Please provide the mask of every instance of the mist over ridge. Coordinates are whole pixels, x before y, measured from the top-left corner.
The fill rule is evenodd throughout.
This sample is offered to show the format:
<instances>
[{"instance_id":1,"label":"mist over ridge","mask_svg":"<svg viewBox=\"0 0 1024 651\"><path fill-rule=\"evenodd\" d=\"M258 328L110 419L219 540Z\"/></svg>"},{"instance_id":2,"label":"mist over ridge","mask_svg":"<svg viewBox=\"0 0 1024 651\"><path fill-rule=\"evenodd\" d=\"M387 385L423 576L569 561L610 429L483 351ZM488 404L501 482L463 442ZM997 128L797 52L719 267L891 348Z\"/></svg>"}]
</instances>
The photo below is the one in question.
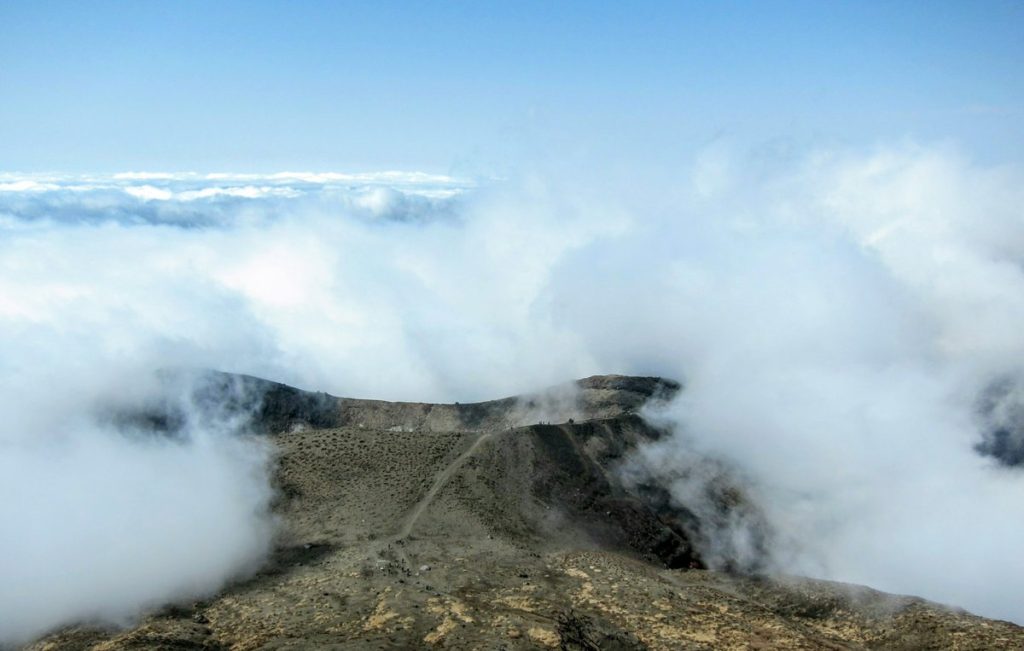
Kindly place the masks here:
<instances>
[{"instance_id":1,"label":"mist over ridge","mask_svg":"<svg viewBox=\"0 0 1024 651\"><path fill-rule=\"evenodd\" d=\"M154 369L185 366L245 373L344 396L450 402L502 397L598 373L658 375L683 381L685 388L667 409L648 417L675 426L677 435L644 450L645 469L685 499L689 485L677 475L694 451L721 459L744 473L778 536L770 569L858 583L952 603L986 615L1024 622L1019 602L1024 482L1019 465L1024 343L1024 169L978 165L951 148L899 144L866 150L813 150L775 159L712 145L673 183L640 180L630 188L590 181L582 171L560 177L539 172L505 180L470 180L423 174L176 175L140 172L92 177L0 175L0 472L0 491L28 498L0 502L0 554L15 561L0 570L0 640L25 637L79 617L121 621L167 600L210 593L257 563L270 541L268 457L243 423L204 418L176 393L193 419L183 442L140 441L95 415L111 404L139 404L168 389L151 385ZM61 577L77 572L80 586L71 592Z\"/></svg>"}]
</instances>

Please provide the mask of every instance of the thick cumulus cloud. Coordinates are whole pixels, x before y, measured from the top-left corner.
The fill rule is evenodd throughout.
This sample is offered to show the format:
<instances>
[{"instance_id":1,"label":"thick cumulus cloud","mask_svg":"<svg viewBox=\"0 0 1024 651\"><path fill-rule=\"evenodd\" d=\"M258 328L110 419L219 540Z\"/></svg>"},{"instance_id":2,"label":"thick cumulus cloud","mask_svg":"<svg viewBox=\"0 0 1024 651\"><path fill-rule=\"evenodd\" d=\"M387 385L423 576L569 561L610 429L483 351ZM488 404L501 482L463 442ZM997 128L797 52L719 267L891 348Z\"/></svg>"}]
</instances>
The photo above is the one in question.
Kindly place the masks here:
<instances>
[{"instance_id":1,"label":"thick cumulus cloud","mask_svg":"<svg viewBox=\"0 0 1024 651\"><path fill-rule=\"evenodd\" d=\"M757 507L756 516L719 523L704 552L719 565L731 561L859 583L961 605L989 615L1024 621L1016 594L1024 569L1019 553L1024 478L1012 455L992 441L1012 451L1019 433L1024 307L1024 220L1020 169L974 167L952 152L907 147L855 154L816 154L793 160L732 159L721 151L698 165L689 210L669 211L624 236L567 259L552 286L553 303L566 305L559 321L574 323L588 350L619 351L613 362L630 369L682 374L688 388L667 413L651 414L677 426L677 437L643 451L647 472L672 485L679 500L709 514L707 467L693 462L695 453L725 461ZM585 291L595 279L580 272L596 258L604 261L599 294ZM768 559L759 555L766 538Z\"/></svg>"},{"instance_id":2,"label":"thick cumulus cloud","mask_svg":"<svg viewBox=\"0 0 1024 651\"><path fill-rule=\"evenodd\" d=\"M273 532L267 509L272 494L267 479L268 451L260 441L245 438L244 427L227 419L203 420L191 406L186 390L171 398L191 417L175 439L113 426L100 404L130 405L144 397L139 390L153 375L121 369L94 376L103 366L97 364L88 378L49 377L49 396L37 388L4 386L3 412L19 417L5 429L0 445L0 475L3 563L0 596L0 642L20 642L62 623L81 621L121 624L168 601L200 597L218 590L227 580L254 570L266 555ZM104 396L91 395L95 383L104 384ZM87 397L100 401L74 405ZM21 376L22 382L41 379Z\"/></svg>"},{"instance_id":3,"label":"thick cumulus cloud","mask_svg":"<svg viewBox=\"0 0 1024 651\"><path fill-rule=\"evenodd\" d=\"M110 177L6 176L0 179L0 368L4 416L0 554L17 562L0 566L0 637L12 640L81 617L119 621L162 601L208 592L258 561L268 543L266 450L246 435L243 421L188 411L188 391L176 394L192 417L182 438L155 441L97 417L107 405L143 404L167 386L149 387L153 369L182 365L242 372L341 395L395 399L467 401L514 394L594 373L661 374L685 381L686 390L660 417L676 426L676 435L644 451L637 469L668 483L682 502L698 500L708 480L689 471L695 454L710 456L747 486L755 517L726 521L705 542L708 557L819 576L912 593L1024 622L1015 594L1024 574L1017 551L1023 542L1024 478L992 445L1013 445L1024 362L1023 171L975 165L953 151L905 146L866 151L738 154L718 145L670 182L590 183L561 175L482 183L418 174L189 175L133 173Z\"/></svg>"}]
</instances>

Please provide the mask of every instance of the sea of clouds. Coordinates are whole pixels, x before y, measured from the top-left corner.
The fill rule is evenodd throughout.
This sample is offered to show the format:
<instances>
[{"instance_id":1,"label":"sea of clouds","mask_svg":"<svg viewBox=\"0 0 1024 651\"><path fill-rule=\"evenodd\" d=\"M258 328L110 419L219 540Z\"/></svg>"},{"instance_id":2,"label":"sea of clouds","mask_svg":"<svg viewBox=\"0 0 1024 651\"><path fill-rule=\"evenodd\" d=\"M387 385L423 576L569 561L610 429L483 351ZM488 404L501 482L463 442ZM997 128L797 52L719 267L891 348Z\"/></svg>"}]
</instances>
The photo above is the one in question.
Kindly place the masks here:
<instances>
[{"instance_id":1,"label":"sea of clouds","mask_svg":"<svg viewBox=\"0 0 1024 651\"><path fill-rule=\"evenodd\" d=\"M694 483L679 476L695 453L714 457L743 477L772 530L769 568L852 582L945 602L1024 623L1018 587L1024 583L1024 471L976 448L1019 436L1024 348L1024 169L976 164L954 149L904 144L867 150L739 151L717 143L669 178L599 182L580 172L481 180L415 173L0 175L0 519L0 640L17 641L75 619L126 622L148 607L210 593L257 567L272 543L268 451L237 416L216 417L190 408L187 388L168 396L154 369L215 367L352 397L462 402L514 394L597 373L664 375L686 383L680 398L656 417L672 423L677 435L644 451L645 466L686 501ZM105 417L112 405L144 404L161 392L191 416L181 437L154 439Z\"/></svg>"}]
</instances>

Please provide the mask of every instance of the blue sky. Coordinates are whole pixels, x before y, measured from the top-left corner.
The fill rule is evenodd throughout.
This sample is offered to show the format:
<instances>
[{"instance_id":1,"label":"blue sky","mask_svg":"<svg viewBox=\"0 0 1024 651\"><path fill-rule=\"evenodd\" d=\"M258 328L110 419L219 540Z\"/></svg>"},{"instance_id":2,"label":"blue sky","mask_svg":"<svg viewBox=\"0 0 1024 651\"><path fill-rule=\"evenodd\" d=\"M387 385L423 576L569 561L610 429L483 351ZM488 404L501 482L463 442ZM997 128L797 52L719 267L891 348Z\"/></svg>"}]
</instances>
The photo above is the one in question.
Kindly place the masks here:
<instances>
[{"instance_id":1,"label":"blue sky","mask_svg":"<svg viewBox=\"0 0 1024 651\"><path fill-rule=\"evenodd\" d=\"M773 142L865 144L904 139L951 142L984 159L1015 160L1024 143L1024 2L884 2L563 3L119 2L6 2L0 3L0 171L95 171L146 169L245 171L410 168L471 173L502 168L521 160L573 154L603 158L667 160L722 137L750 143Z\"/></svg>"}]
</instances>

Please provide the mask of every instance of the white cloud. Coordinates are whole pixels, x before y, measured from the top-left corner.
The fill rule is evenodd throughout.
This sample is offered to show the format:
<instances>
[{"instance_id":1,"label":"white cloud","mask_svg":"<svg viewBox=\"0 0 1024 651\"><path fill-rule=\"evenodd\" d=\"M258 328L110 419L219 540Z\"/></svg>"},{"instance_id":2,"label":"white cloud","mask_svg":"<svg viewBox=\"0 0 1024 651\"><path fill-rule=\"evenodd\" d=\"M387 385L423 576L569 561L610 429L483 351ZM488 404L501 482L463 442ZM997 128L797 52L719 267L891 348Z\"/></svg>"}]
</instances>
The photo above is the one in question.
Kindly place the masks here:
<instances>
[{"instance_id":1,"label":"white cloud","mask_svg":"<svg viewBox=\"0 0 1024 651\"><path fill-rule=\"evenodd\" d=\"M57 189L59 186L52 184L42 183L38 181L29 179L25 179L4 183L0 183L0 192L22 193L25 192L43 192Z\"/></svg>"},{"instance_id":2,"label":"white cloud","mask_svg":"<svg viewBox=\"0 0 1024 651\"><path fill-rule=\"evenodd\" d=\"M143 185L141 186L129 186L124 188L125 193L137 198L147 201L153 200L164 201L172 199L174 195L171 191L155 187L151 185Z\"/></svg>"},{"instance_id":3,"label":"white cloud","mask_svg":"<svg viewBox=\"0 0 1024 651\"><path fill-rule=\"evenodd\" d=\"M689 386L673 412L684 433L648 455L670 468L695 448L729 460L753 482L782 541L801 541L774 549L778 567L944 600L988 614L1024 621L1016 596L1024 574L1019 562L1024 478L975 454L974 399L994 377L1024 371L1022 171L979 167L950 151L898 147L869 152L814 152L782 160L731 153L714 161L702 182L627 188L534 180L479 187L446 177L396 173L360 175L224 175L167 179L91 177L1 178L6 185L30 180L60 186L37 194L32 185L3 194L0 248L0 385L5 421L0 428L10 494L60 472L69 490L91 480L96 457L112 455L111 467L164 463L203 488L250 497L218 501L227 522L261 523L238 515L261 503L242 466L223 466L225 484L215 484L206 464L227 464L227 448L185 447L166 457L91 426L86 416L109 387L132 387L148 368L180 363L243 372L344 395L394 399L468 401L512 394L598 372L661 374L686 380ZM169 579L119 584L76 547L80 528L98 542L107 529L64 517L56 498L39 498L41 528L25 528L26 511L9 499L0 502L0 526L17 526L20 538L0 534L0 554L39 548L43 561L67 569L98 568L81 583L96 590L53 609L7 610L38 627L88 613L124 617L135 607L181 594ZM108 524L135 512L115 496L145 478L127 472L77 509ZM203 543L217 546L218 567L195 567L213 585L249 560L252 550L226 534ZM187 504L171 499L163 507L190 534L209 526L206 510L189 520ZM126 568L149 571L133 554L161 531L155 524L126 538ZM34 585L37 605L63 588L49 578ZM147 500L175 489L173 471L165 481L137 493ZM160 566L179 576L181 558L171 555ZM124 190L139 187L152 199L139 202Z\"/></svg>"}]
</instances>

